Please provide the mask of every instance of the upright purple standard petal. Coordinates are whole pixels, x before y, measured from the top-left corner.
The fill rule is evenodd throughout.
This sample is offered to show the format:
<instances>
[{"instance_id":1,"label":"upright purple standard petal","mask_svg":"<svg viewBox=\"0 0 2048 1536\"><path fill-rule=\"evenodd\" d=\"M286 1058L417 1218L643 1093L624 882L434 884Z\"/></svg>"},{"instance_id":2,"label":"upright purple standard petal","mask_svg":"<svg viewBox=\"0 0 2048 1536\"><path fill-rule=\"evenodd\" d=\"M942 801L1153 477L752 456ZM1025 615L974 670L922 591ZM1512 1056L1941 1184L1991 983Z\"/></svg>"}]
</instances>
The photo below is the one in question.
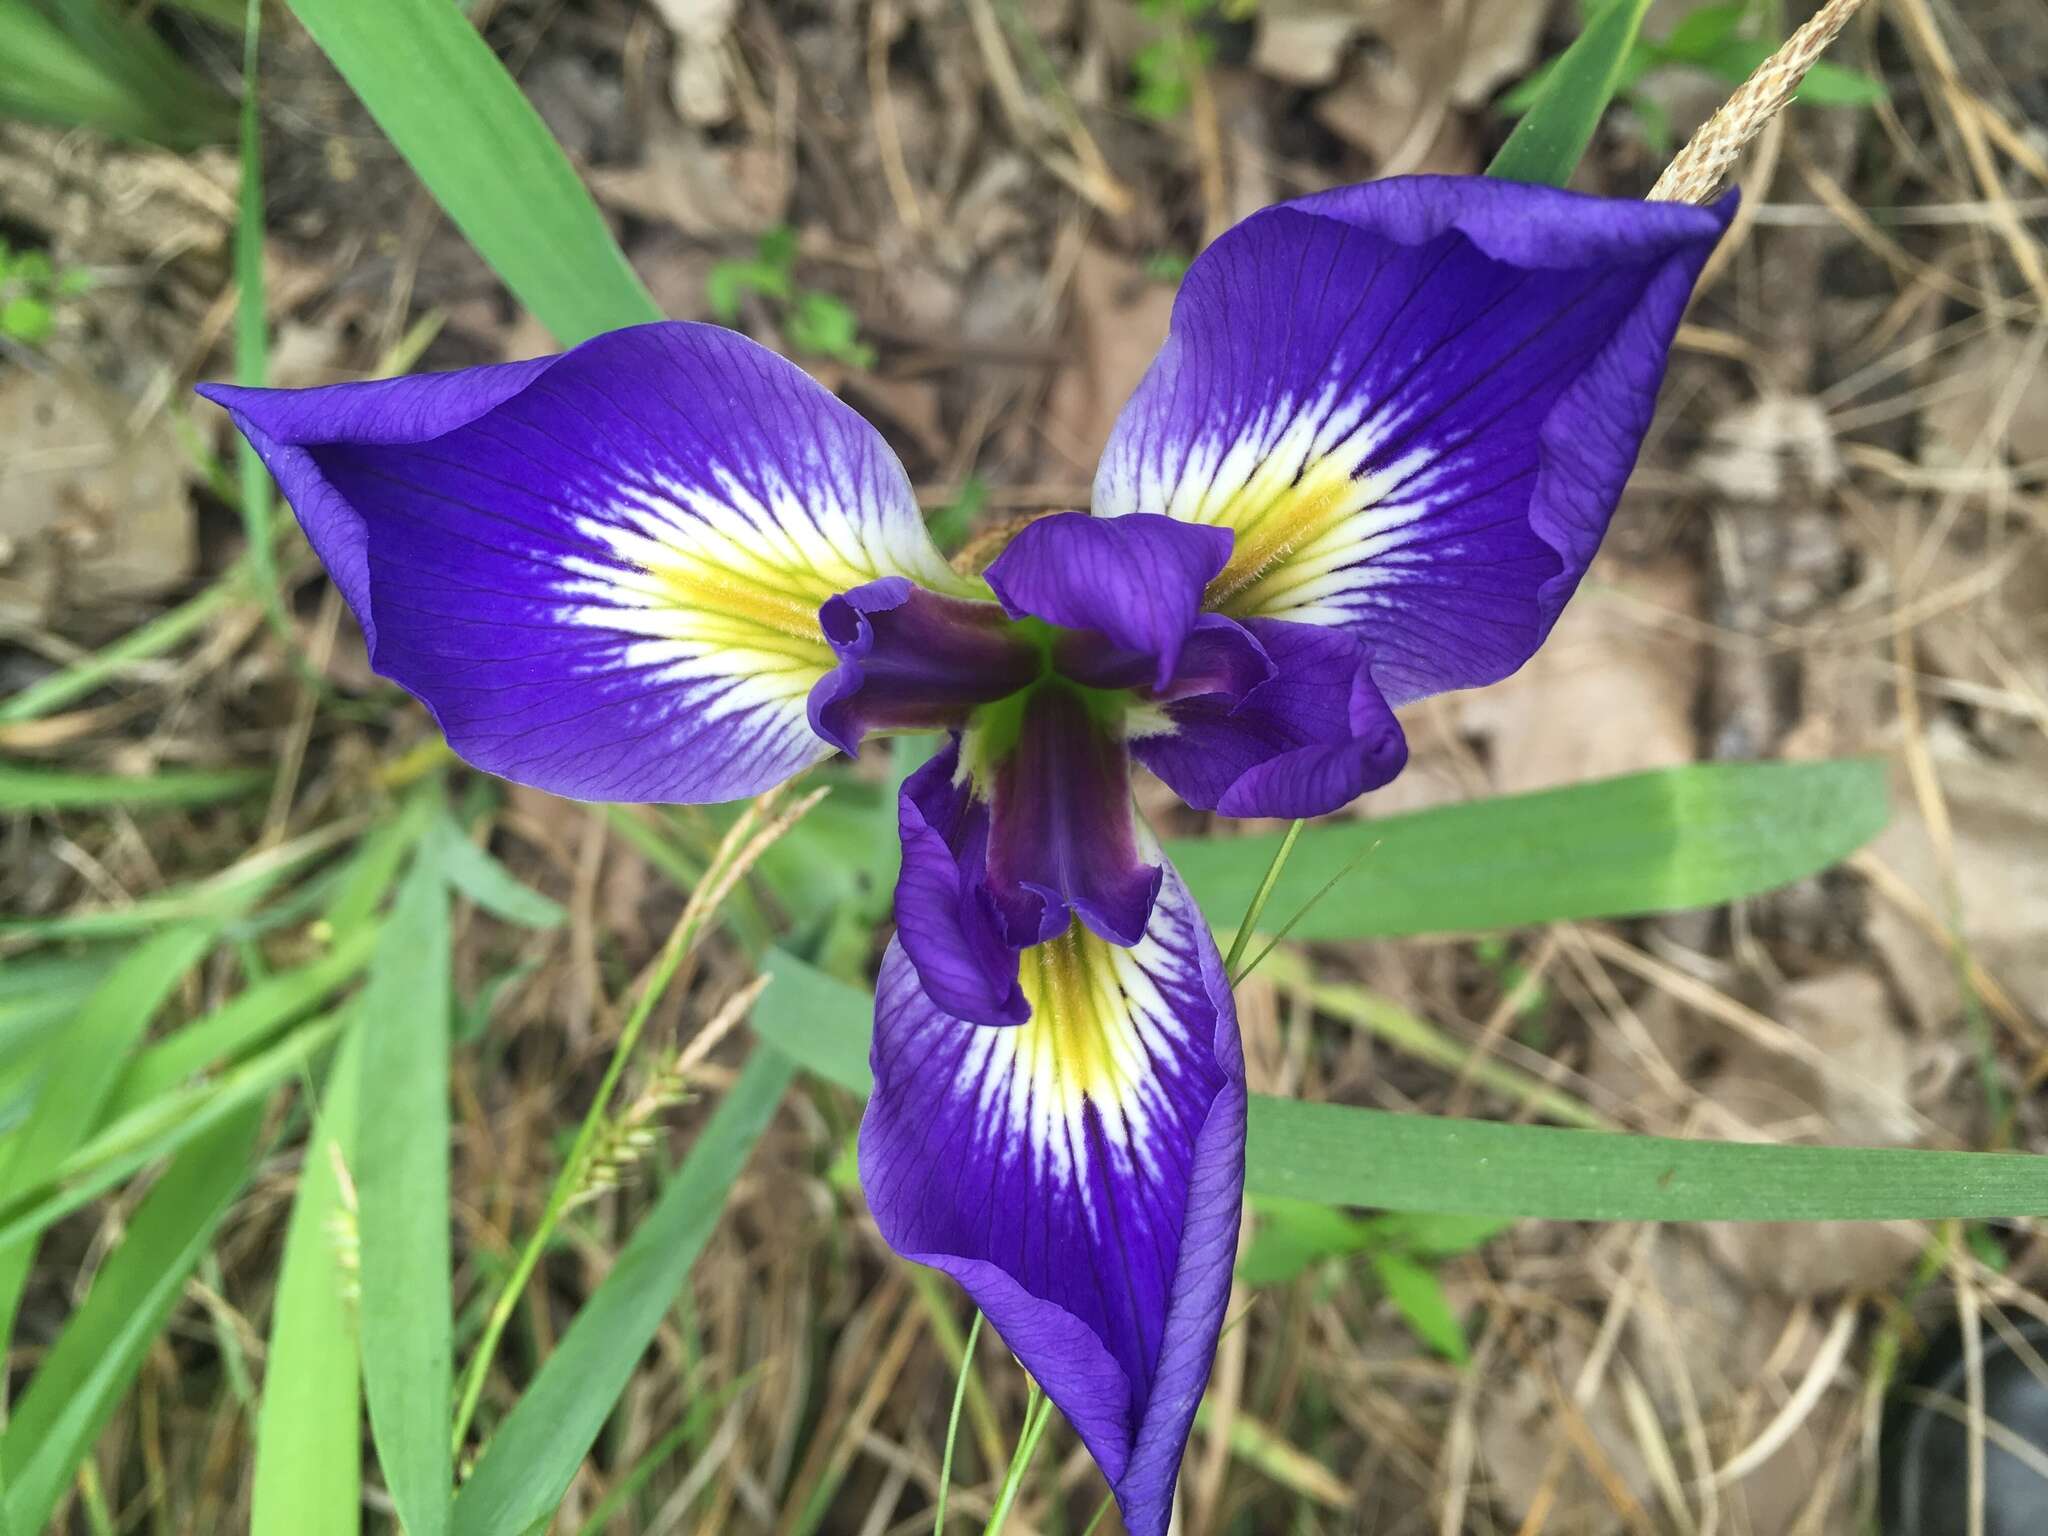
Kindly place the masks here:
<instances>
[{"instance_id":1,"label":"upright purple standard petal","mask_svg":"<svg viewBox=\"0 0 2048 1536\"><path fill-rule=\"evenodd\" d=\"M926 995L900 947L892 946L881 968L872 1059L876 1086L860 1130L861 1179L881 1232L896 1251L956 1277L1080 1435L1114 1490L1131 1536L1164 1536L1183 1447L1209 1373L1229 1291L1242 1197L1246 1099L1233 1003L1209 929L1178 877L1169 874L1141 943L1117 949L1079 927L1026 954L1022 985L1035 1010L1029 1023L1010 1029L976 1027L949 1016Z\"/></svg>"},{"instance_id":2,"label":"upright purple standard petal","mask_svg":"<svg viewBox=\"0 0 2048 1536\"><path fill-rule=\"evenodd\" d=\"M1145 932L1163 870L1142 852L1121 721L1097 718L1080 692L1055 682L1028 695L1014 743L993 760L988 865L990 884L1014 945L1040 943L1066 931L1073 917L1115 945L1131 945ZM990 745L970 736L969 747Z\"/></svg>"},{"instance_id":3,"label":"upright purple standard petal","mask_svg":"<svg viewBox=\"0 0 2048 1536\"><path fill-rule=\"evenodd\" d=\"M1151 680L1158 689L1167 687L1179 665L1180 653L1196 623L1206 585L1223 569L1232 545L1229 529L1191 527L1164 517L1133 516L1113 523L1081 513L1060 513L1037 520L1019 531L983 574L1012 617L1032 616L1056 626L1101 637L1093 646L1138 662L1136 681Z\"/></svg>"},{"instance_id":4,"label":"upright purple standard petal","mask_svg":"<svg viewBox=\"0 0 2048 1536\"><path fill-rule=\"evenodd\" d=\"M1406 764L1406 739L1371 674L1366 648L1346 631L1258 618L1244 626L1270 660L1273 675L1243 696L1223 690L1174 698L1132 721L1131 753L1193 806L1239 817L1310 817L1327 813L1392 780Z\"/></svg>"},{"instance_id":5,"label":"upright purple standard petal","mask_svg":"<svg viewBox=\"0 0 2048 1536\"><path fill-rule=\"evenodd\" d=\"M1164 871L1136 817L1121 719L1098 717L1083 692L1055 679L975 715L967 731L904 783L898 811L904 854L895 899L900 942L933 1000L955 1016L981 1025L1020 1023L1030 1011L1018 983L1018 953L1067 933L1075 920L1113 945L1135 945L1146 932Z\"/></svg>"},{"instance_id":6,"label":"upright purple standard petal","mask_svg":"<svg viewBox=\"0 0 2048 1536\"><path fill-rule=\"evenodd\" d=\"M969 593L932 548L903 472L875 431L791 364L733 333L699 325L657 324L607 334L553 359L467 373L303 392L209 388L266 459L363 626L375 666L424 700L464 758L507 777L582 799L708 801L754 794L832 751L806 717L809 691L839 664L818 619L821 604L885 576L905 576L936 592Z\"/></svg>"},{"instance_id":7,"label":"upright purple standard petal","mask_svg":"<svg viewBox=\"0 0 2048 1536\"><path fill-rule=\"evenodd\" d=\"M1221 613L1345 627L1367 644L1374 677L1392 703L1495 680L1517 668L1543 640L1595 551L1649 423L1668 348L1698 272L1732 215L1732 197L1714 208L1604 199L1480 178L1405 177L1340 190L1259 212L1226 233L1193 264L1176 303L1169 341L1117 424L1095 482L1097 515L1160 514L1235 531L1232 557L1207 594Z\"/></svg>"}]
</instances>

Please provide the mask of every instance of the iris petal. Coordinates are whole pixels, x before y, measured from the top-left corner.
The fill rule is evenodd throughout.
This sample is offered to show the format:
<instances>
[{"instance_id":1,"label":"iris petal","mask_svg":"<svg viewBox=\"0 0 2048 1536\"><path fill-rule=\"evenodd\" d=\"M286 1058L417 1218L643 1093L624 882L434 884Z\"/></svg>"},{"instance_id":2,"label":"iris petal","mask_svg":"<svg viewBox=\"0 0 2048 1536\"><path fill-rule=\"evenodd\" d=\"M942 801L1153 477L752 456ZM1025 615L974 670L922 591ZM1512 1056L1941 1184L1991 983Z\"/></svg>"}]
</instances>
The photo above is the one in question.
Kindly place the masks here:
<instances>
[{"instance_id":1,"label":"iris petal","mask_svg":"<svg viewBox=\"0 0 2048 1536\"><path fill-rule=\"evenodd\" d=\"M1273 675L1240 698L1223 692L1172 700L1154 712L1151 731L1132 735L1132 754L1192 806L1241 817L1307 817L1325 814L1392 780L1406 764L1405 735L1373 679L1366 648L1347 631L1256 618L1244 625L1270 662Z\"/></svg>"},{"instance_id":2,"label":"iris petal","mask_svg":"<svg viewBox=\"0 0 2048 1536\"><path fill-rule=\"evenodd\" d=\"M1246 1087L1233 1005L1210 931L1177 876L1168 874L1143 939L1133 948L1113 947L1079 926L1026 956L1022 985L1034 1008L1031 1022L1014 1029L978 1028L946 1014L925 992L900 946L891 946L880 977L872 1058L876 1085L860 1133L861 1178L877 1223L893 1249L958 1278L1079 1434L1111 1483L1132 1536L1164 1536L1183 1447L1211 1365L1227 1299L1242 1199Z\"/></svg>"},{"instance_id":3,"label":"iris petal","mask_svg":"<svg viewBox=\"0 0 2048 1536\"><path fill-rule=\"evenodd\" d=\"M1097 515L1163 514L1235 531L1231 561L1208 588L1210 605L1238 619L1262 617L1348 628L1368 645L1375 679L1392 703L1496 680L1522 664L1546 635L1596 549L1647 428L1672 337L1697 275L1733 210L1603 199L1479 178L1405 177L1329 192L1255 214L1219 238L1193 265L1176 302L1169 341L1116 425L1094 487Z\"/></svg>"},{"instance_id":4,"label":"iris petal","mask_svg":"<svg viewBox=\"0 0 2048 1536\"><path fill-rule=\"evenodd\" d=\"M1019 531L984 573L988 583L1013 618L1029 616L1098 638L1094 648L1141 663L1138 675L1165 689L1177 669L1181 651L1198 620L1205 586L1223 569L1232 547L1229 529L1191 527L1160 516L1134 516L1113 523L1081 513L1061 513L1036 520Z\"/></svg>"},{"instance_id":5,"label":"iris petal","mask_svg":"<svg viewBox=\"0 0 2048 1536\"><path fill-rule=\"evenodd\" d=\"M1038 650L1018 635L1002 609L994 604L934 594L901 577L887 577L835 597L821 608L820 623L839 661L836 670L812 689L808 713L815 732L851 755L867 732L876 728L929 729L963 725L972 706L1004 698L1031 683L1042 667Z\"/></svg>"},{"instance_id":6,"label":"iris petal","mask_svg":"<svg viewBox=\"0 0 2048 1536\"><path fill-rule=\"evenodd\" d=\"M736 334L707 326L667 323L608 333L554 359L456 374L297 392L208 388L262 453L365 629L375 667L423 699L461 755L487 770L579 799L717 801L759 792L832 751L807 723L807 694L837 663L817 614L834 595L895 574L941 593L967 592L930 543L904 473L875 431L794 366Z\"/></svg>"}]
</instances>

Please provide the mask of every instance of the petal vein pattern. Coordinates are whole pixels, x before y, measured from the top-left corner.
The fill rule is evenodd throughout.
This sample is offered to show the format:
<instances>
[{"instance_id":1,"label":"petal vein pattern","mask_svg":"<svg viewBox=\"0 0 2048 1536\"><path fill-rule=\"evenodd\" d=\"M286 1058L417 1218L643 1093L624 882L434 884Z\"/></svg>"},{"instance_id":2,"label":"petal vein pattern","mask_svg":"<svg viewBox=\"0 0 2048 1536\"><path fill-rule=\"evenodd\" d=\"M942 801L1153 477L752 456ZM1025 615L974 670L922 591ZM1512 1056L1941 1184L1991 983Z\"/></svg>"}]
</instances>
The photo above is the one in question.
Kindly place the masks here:
<instances>
[{"instance_id":1,"label":"petal vein pattern","mask_svg":"<svg viewBox=\"0 0 2048 1536\"><path fill-rule=\"evenodd\" d=\"M1343 189L1260 212L1222 236L1194 265L1176 303L1171 339L1118 423L1095 482L1096 514L1159 513L1236 532L1230 561L1208 588L1209 606L1238 619L1271 618L1351 629L1366 645L1389 703L1499 679L1540 645L1596 548L1647 427L1671 337L1697 274L1731 211L1605 200L1475 178L1409 177Z\"/></svg>"},{"instance_id":2,"label":"petal vein pattern","mask_svg":"<svg viewBox=\"0 0 2048 1536\"><path fill-rule=\"evenodd\" d=\"M1234 1010L1210 932L1177 877L1169 872L1142 941L1119 949L1079 926L1023 955L1021 985L1033 1008L1029 1022L1008 1028L967 1025L932 1004L899 946L892 945L880 978L873 1058L876 1084L860 1137L863 1183L884 1236L896 1250L957 1277L1085 1440L1117 1493L1128 1528L1139 1536L1164 1533L1181 1449L1207 1376L1228 1292L1241 1202L1245 1092Z\"/></svg>"},{"instance_id":3,"label":"petal vein pattern","mask_svg":"<svg viewBox=\"0 0 2048 1536\"><path fill-rule=\"evenodd\" d=\"M836 593L897 574L944 593L965 589L931 545L902 470L874 430L792 365L730 331L664 323L605 335L540 367L475 417L419 438L345 430L356 385L318 391L215 390L268 460L324 557L336 546L359 559L365 578L344 589L372 641L372 663L427 702L462 756L503 775L582 799L700 801L751 795L830 753L806 718L809 690L837 665L817 613ZM312 393L329 396L324 414L306 409Z\"/></svg>"}]
</instances>

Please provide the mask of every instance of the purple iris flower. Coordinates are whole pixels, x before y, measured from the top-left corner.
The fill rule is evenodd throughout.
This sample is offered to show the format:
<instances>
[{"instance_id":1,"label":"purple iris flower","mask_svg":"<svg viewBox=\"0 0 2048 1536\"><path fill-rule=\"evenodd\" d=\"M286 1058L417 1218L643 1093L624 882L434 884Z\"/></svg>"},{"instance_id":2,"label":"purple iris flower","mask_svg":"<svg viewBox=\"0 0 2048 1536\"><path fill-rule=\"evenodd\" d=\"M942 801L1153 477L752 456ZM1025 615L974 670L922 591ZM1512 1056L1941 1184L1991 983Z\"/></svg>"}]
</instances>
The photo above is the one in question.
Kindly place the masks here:
<instances>
[{"instance_id":1,"label":"purple iris flower","mask_svg":"<svg viewBox=\"0 0 2048 1536\"><path fill-rule=\"evenodd\" d=\"M1394 706L1507 676L1535 652L1588 566L1636 457L1687 296L1733 209L1606 200L1483 179L1415 176L1333 191L1261 211L1220 237L1188 271L1164 349L1115 426L1087 513L1031 521L979 572L952 569L928 539L906 476L876 432L794 366L725 329L669 322L605 334L553 359L296 392L206 386L263 456L364 629L374 666L421 698L468 761L509 778L585 800L717 802L755 794L877 731L944 730L947 744L902 787L898 929L881 967L860 1172L875 1219L893 1249L957 1277L1083 1438L1137 1536L1160 1536L1229 1291L1242 1200L1246 1087L1231 992L1210 929L1133 808L1133 759L1195 806L1233 816L1302 818L1333 811L1399 773L1407 751Z\"/></svg>"}]
</instances>

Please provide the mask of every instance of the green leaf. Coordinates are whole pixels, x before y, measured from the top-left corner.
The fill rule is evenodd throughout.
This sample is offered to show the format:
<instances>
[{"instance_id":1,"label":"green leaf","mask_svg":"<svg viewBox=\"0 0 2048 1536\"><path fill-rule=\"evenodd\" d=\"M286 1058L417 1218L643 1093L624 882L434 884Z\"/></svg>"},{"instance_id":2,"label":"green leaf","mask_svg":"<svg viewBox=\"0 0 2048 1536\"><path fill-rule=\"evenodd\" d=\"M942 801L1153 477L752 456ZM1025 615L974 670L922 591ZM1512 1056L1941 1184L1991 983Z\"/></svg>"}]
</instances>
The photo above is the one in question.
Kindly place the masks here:
<instances>
[{"instance_id":1,"label":"green leaf","mask_svg":"<svg viewBox=\"0 0 2048 1536\"><path fill-rule=\"evenodd\" d=\"M1305 1271L1310 1265L1331 1256L1360 1252L1371 1242L1372 1228L1370 1221L1320 1203L1267 1198L1253 1202L1258 1221L1251 1240L1240 1255L1236 1267L1237 1278L1245 1285L1259 1287L1289 1283Z\"/></svg>"},{"instance_id":2,"label":"green leaf","mask_svg":"<svg viewBox=\"0 0 2048 1536\"><path fill-rule=\"evenodd\" d=\"M1665 60L1695 62L1710 56L1733 38L1750 11L1748 0L1727 0L1727 3L1699 6L1683 17L1655 47Z\"/></svg>"},{"instance_id":3,"label":"green leaf","mask_svg":"<svg viewBox=\"0 0 2048 1536\"><path fill-rule=\"evenodd\" d=\"M382 933L357 1010L362 1038L359 1093L374 1112L362 1115L357 1133L363 1380L379 1462L407 1536L440 1536L447 1528L452 1473L447 1428L452 1392L452 1348L448 1158L449 1132L450 927L441 869L429 844L408 873Z\"/></svg>"},{"instance_id":4,"label":"green leaf","mask_svg":"<svg viewBox=\"0 0 2048 1536\"><path fill-rule=\"evenodd\" d=\"M1381 1246L1419 1258L1444 1258L1474 1251L1514 1223L1512 1218L1431 1212L1397 1212L1374 1217L1371 1221L1374 1241Z\"/></svg>"},{"instance_id":5,"label":"green leaf","mask_svg":"<svg viewBox=\"0 0 2048 1536\"><path fill-rule=\"evenodd\" d=\"M227 137L233 126L233 112L221 95L195 73L147 26L106 4L72 4L51 10L23 0L0 0L0 114L98 130L121 136L147 139L175 149L189 148Z\"/></svg>"},{"instance_id":6,"label":"green leaf","mask_svg":"<svg viewBox=\"0 0 2048 1536\"><path fill-rule=\"evenodd\" d=\"M85 1302L66 1325L16 1407L0 1444L0 1477L7 1489L1 1506L8 1529L23 1533L46 1530L57 1502L137 1371L218 1225L252 1173L252 1154L262 1118L261 1109L251 1109L222 1125L180 1155L135 1210L119 1247L100 1269Z\"/></svg>"},{"instance_id":7,"label":"green leaf","mask_svg":"<svg viewBox=\"0 0 2048 1536\"><path fill-rule=\"evenodd\" d=\"M256 1432L250 1536L360 1536L360 1384L353 1267L344 1257L344 1244L354 1222L343 1201L336 1162L353 1162L360 1080L360 1030L350 1031L337 1052L316 1126L305 1148L274 1299Z\"/></svg>"},{"instance_id":8,"label":"green leaf","mask_svg":"<svg viewBox=\"0 0 2048 1536\"><path fill-rule=\"evenodd\" d=\"M283 1026L311 1012L365 968L377 939L377 930L362 925L342 935L331 950L306 965L257 983L211 1014L185 1026L140 1052L124 1071L105 1109L103 1123L111 1123L138 1110L156 1096L167 1093L213 1064L258 1044Z\"/></svg>"},{"instance_id":9,"label":"green leaf","mask_svg":"<svg viewBox=\"0 0 2048 1536\"><path fill-rule=\"evenodd\" d=\"M1854 69L1824 60L1813 63L1796 91L1793 99L1808 105L1826 107L1867 107L1887 99L1888 92L1884 82ZM1740 83L1775 52L1776 45L1764 38L1734 39L1695 60L1701 67L1732 83Z\"/></svg>"},{"instance_id":10,"label":"green leaf","mask_svg":"<svg viewBox=\"0 0 2048 1536\"><path fill-rule=\"evenodd\" d=\"M1555 63L1525 114L1487 170L1487 175L1522 182L1562 185L1568 181L1593 136L1603 112L1626 82L1633 48L1652 0L1609 0Z\"/></svg>"},{"instance_id":11,"label":"green leaf","mask_svg":"<svg viewBox=\"0 0 2048 1536\"><path fill-rule=\"evenodd\" d=\"M1877 834L1887 818L1885 769L1876 760L1808 763L1707 764L1636 775L1559 790L1490 799L1371 822L1325 822L1305 828L1266 911L1289 917L1363 853L1363 863L1294 927L1293 938L1315 940L1471 931L1563 920L1643 914L1714 905L1765 891L1828 867ZM1170 842L1166 850L1207 912L1230 920L1245 909L1278 843L1277 834L1252 838Z\"/></svg>"},{"instance_id":12,"label":"green leaf","mask_svg":"<svg viewBox=\"0 0 2048 1536\"><path fill-rule=\"evenodd\" d=\"M1384 1112L1256 1095L1250 1099L1247 1193L1385 1210L1567 1220L1867 1220L2048 1214L2048 1156L1967 1152L1811 1147L1692 1141ZM873 1086L866 1055L873 1005L871 993L818 972L787 953L773 953L766 966L776 977L751 1015L754 1030L806 1069L864 1096Z\"/></svg>"},{"instance_id":13,"label":"green leaf","mask_svg":"<svg viewBox=\"0 0 2048 1536\"><path fill-rule=\"evenodd\" d=\"M288 0L292 9L444 210L516 295L565 345L606 330L658 319L661 313L627 263L596 206L542 121L458 6L447 0Z\"/></svg>"},{"instance_id":14,"label":"green leaf","mask_svg":"<svg viewBox=\"0 0 2048 1536\"><path fill-rule=\"evenodd\" d=\"M96 1125L128 1054L182 977L212 946L216 930L212 924L191 924L161 933L131 951L93 992L69 1028L50 1042L47 1072L26 1122L0 1143L0 1202L11 1202L55 1178L64 1161ZM0 1245L0 1338L11 1335L15 1311L35 1250L31 1241Z\"/></svg>"},{"instance_id":15,"label":"green leaf","mask_svg":"<svg viewBox=\"0 0 2048 1536\"><path fill-rule=\"evenodd\" d=\"M439 824L435 854L449 883L478 906L507 922L535 929L549 929L561 926L567 919L567 912L557 903L521 883L501 863L469 840L452 820L445 819Z\"/></svg>"},{"instance_id":16,"label":"green leaf","mask_svg":"<svg viewBox=\"0 0 2048 1536\"><path fill-rule=\"evenodd\" d=\"M47 340L54 330L54 316L47 303L39 299L24 295L11 298L0 304L0 330L19 341L34 344Z\"/></svg>"},{"instance_id":17,"label":"green leaf","mask_svg":"<svg viewBox=\"0 0 2048 1536\"><path fill-rule=\"evenodd\" d=\"M687 1277L755 1143L780 1102L795 1067L782 1053L764 1045L756 1049L613 1266L512 1411L492 1436L455 1506L454 1536L497 1536L524 1531L553 1512Z\"/></svg>"},{"instance_id":18,"label":"green leaf","mask_svg":"<svg viewBox=\"0 0 2048 1536\"><path fill-rule=\"evenodd\" d=\"M145 776L94 775L0 764L0 813L103 807L187 806L234 798L266 784L271 774L266 770L238 770L214 772L161 771Z\"/></svg>"},{"instance_id":19,"label":"green leaf","mask_svg":"<svg viewBox=\"0 0 2048 1536\"><path fill-rule=\"evenodd\" d=\"M1424 1344L1454 1362L1464 1364L1470 1356L1463 1329L1444 1292L1435 1271L1396 1251L1373 1252L1370 1261L1383 1290L1411 1329Z\"/></svg>"}]
</instances>

